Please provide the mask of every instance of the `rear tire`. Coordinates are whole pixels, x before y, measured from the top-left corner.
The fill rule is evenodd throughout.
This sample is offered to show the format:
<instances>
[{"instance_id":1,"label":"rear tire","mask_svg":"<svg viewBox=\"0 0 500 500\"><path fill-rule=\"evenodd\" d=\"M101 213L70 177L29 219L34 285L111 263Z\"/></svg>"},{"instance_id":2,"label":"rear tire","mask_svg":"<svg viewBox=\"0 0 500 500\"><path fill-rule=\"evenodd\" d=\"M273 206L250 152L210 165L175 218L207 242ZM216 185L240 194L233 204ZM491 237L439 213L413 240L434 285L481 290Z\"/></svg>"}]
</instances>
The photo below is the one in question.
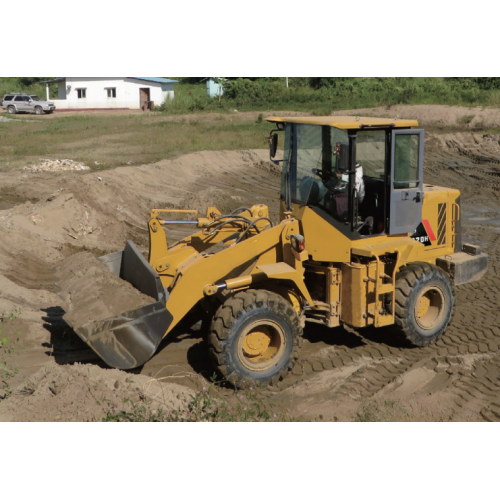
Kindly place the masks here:
<instances>
[{"instance_id":1,"label":"rear tire","mask_svg":"<svg viewBox=\"0 0 500 500\"><path fill-rule=\"evenodd\" d=\"M237 388L242 388L252 384L274 385L284 378L294 366L299 354L299 349L303 332L299 318L291 304L279 295L263 290L251 290L237 294L226 301L217 312L213 319L208 340L210 357L217 372Z\"/></svg>"},{"instance_id":2,"label":"rear tire","mask_svg":"<svg viewBox=\"0 0 500 500\"><path fill-rule=\"evenodd\" d=\"M412 346L425 347L438 341L446 331L453 318L455 298L453 285L448 275L442 270L435 266L425 263L416 263L403 267L397 275L396 286L395 323L397 329Z\"/></svg>"},{"instance_id":3,"label":"rear tire","mask_svg":"<svg viewBox=\"0 0 500 500\"><path fill-rule=\"evenodd\" d=\"M13 106L9 106L8 109L8 113L12 115L16 114L17 112L15 107Z\"/></svg>"}]
</instances>

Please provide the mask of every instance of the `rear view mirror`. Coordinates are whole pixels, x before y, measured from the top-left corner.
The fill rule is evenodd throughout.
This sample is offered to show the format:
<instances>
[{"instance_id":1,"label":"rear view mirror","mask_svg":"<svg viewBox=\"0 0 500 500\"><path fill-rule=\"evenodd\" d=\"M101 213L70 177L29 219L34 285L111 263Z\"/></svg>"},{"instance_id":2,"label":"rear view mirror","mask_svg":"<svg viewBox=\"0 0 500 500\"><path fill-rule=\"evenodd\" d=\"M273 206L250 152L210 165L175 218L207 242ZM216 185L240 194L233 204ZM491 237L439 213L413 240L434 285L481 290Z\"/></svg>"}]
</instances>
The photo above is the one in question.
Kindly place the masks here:
<instances>
[{"instance_id":1,"label":"rear view mirror","mask_svg":"<svg viewBox=\"0 0 500 500\"><path fill-rule=\"evenodd\" d=\"M277 152L279 139L278 134L274 133L273 135L271 132L270 141L270 155L271 159L275 158Z\"/></svg>"},{"instance_id":2,"label":"rear view mirror","mask_svg":"<svg viewBox=\"0 0 500 500\"><path fill-rule=\"evenodd\" d=\"M337 173L345 173L349 172L350 165L349 160L349 144L345 143L338 143L335 148L335 155L337 155Z\"/></svg>"}]
</instances>

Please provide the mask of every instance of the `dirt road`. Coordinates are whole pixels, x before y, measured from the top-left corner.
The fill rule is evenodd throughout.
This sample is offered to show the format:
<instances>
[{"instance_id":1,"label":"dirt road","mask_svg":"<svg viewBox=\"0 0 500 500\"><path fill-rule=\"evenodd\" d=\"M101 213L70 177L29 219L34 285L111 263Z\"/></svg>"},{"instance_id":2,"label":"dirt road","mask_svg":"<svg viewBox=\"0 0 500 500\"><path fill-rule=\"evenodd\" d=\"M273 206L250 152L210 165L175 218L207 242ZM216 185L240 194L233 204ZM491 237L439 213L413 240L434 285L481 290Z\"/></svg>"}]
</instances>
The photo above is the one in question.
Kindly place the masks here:
<instances>
[{"instance_id":1,"label":"dirt road","mask_svg":"<svg viewBox=\"0 0 500 500\"><path fill-rule=\"evenodd\" d=\"M0 173L0 311L4 311L0 339L6 336L14 347L11 358L0 359L15 375L0 382L0 390L13 395L0 402L0 420L85 420L102 417L104 409L117 404L132 392L139 397L154 377L167 380L175 398L185 398L205 385L212 374L204 342L195 328L179 327L164 343L156 357L133 375L106 369L64 323L52 269L65 258L85 250L97 256L122 250L127 239L131 239L147 252L148 235L145 229L151 207L204 209L213 204L225 211L254 203L269 204L273 219L278 217L279 172L268 160L267 151L248 151L197 153L143 167L128 167L102 172L74 172L38 173L22 171ZM386 332L372 329L357 332L307 325L300 363L278 389L266 393L279 410L290 412L296 418L346 421L378 419L424 421L500 421L500 330L497 319L500 290L499 244L500 236L500 136L467 133L426 136L426 182L462 190L462 215L465 240L480 245L490 256L490 273L480 282L458 288L455 320L446 335L437 345L423 349L406 349L396 343ZM187 233L179 229L169 232L169 240L176 240ZM95 401L110 401L105 406Z\"/></svg>"}]
</instances>

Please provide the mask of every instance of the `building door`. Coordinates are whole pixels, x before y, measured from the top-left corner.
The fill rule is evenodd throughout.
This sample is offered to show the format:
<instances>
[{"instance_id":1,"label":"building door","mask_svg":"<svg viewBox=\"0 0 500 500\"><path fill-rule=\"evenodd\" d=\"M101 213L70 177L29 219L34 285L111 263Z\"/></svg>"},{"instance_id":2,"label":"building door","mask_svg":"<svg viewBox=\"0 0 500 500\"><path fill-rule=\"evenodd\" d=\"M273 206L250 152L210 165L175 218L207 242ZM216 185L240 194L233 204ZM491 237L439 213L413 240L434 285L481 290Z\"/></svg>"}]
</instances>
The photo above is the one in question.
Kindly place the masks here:
<instances>
[{"instance_id":1,"label":"building door","mask_svg":"<svg viewBox=\"0 0 500 500\"><path fill-rule=\"evenodd\" d=\"M148 109L150 98L150 89L148 88L141 88L140 91L140 108L144 110Z\"/></svg>"}]
</instances>

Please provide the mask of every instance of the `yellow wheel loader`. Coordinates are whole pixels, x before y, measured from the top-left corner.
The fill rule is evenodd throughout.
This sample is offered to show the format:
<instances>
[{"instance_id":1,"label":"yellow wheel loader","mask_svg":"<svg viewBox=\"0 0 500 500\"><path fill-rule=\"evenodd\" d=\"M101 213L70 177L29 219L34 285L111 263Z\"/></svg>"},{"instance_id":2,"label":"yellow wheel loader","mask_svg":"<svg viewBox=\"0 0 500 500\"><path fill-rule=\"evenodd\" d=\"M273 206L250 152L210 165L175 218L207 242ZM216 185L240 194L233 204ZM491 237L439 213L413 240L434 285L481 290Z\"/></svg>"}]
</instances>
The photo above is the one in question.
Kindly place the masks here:
<instances>
[{"instance_id":1,"label":"yellow wheel loader","mask_svg":"<svg viewBox=\"0 0 500 500\"><path fill-rule=\"evenodd\" d=\"M394 335L402 335L410 345L423 347L434 343L445 333L452 319L455 304L454 286L478 280L487 272L488 258L478 247L462 244L459 191L424 184L424 134L416 121L336 116L305 118L268 118L275 128L270 135L271 159L283 167L280 223L270 220L268 207L259 205L224 214L210 206L206 216L193 221L170 220L176 211L153 209L149 223L150 251L148 263L131 241L124 251L100 259L111 270L157 303L104 321L89 323L75 332L110 366L126 370L144 365L155 353L160 343L196 305L210 320L208 335L209 353L217 373L238 388L248 383L274 384L287 375L297 360L306 321L334 328L344 325L357 329L370 326L379 328L392 326ZM166 243L169 225L188 223L198 226L198 233L170 245ZM275 161L280 133L284 135L284 160Z\"/></svg>"}]
</instances>

